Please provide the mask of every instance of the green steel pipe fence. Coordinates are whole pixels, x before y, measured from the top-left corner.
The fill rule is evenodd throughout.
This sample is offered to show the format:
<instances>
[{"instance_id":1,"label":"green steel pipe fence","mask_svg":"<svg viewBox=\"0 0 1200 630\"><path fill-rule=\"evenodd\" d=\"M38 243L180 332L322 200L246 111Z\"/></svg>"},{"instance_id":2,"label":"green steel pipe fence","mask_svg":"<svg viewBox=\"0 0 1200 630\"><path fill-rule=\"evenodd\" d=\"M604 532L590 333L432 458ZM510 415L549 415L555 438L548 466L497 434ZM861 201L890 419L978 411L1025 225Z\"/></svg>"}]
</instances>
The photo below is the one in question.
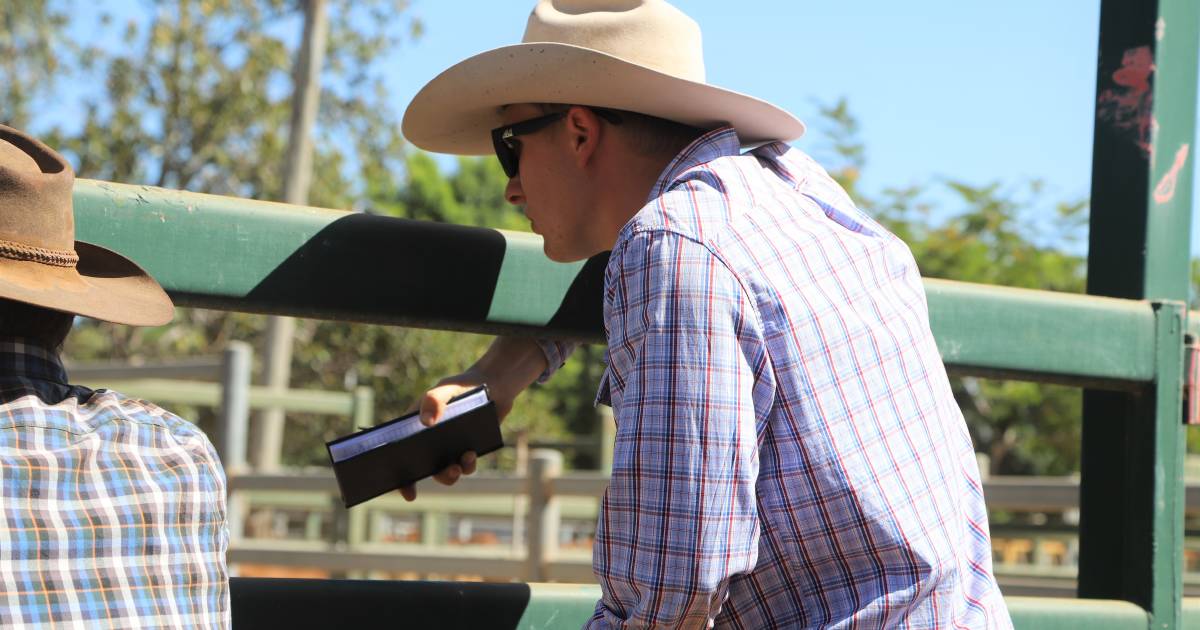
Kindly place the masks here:
<instances>
[{"instance_id":1,"label":"green steel pipe fence","mask_svg":"<svg viewBox=\"0 0 1200 630\"><path fill-rule=\"evenodd\" d=\"M1193 0L1103 0L1101 4L1097 71L1087 288L1089 294L1153 301L1156 305L1156 377L1152 384L1128 393L1088 389L1084 391L1079 540L1079 597L1132 601L1149 611L1152 628L1182 628L1183 460L1185 435L1182 420L1184 302L1188 299L1191 213L1197 90L1197 52L1200 47L1200 4Z\"/></svg>"},{"instance_id":2,"label":"green steel pipe fence","mask_svg":"<svg viewBox=\"0 0 1200 630\"><path fill-rule=\"evenodd\" d=\"M275 314L487 332L505 332L602 341L601 302L605 256L575 266L551 262L543 256L539 236L368 215L80 179L75 191L77 237L127 254L158 279L179 304ZM949 369L964 373L1086 384L1117 389L1136 389L1156 376L1154 310L1145 302L926 279L931 325Z\"/></svg>"},{"instance_id":3,"label":"green steel pipe fence","mask_svg":"<svg viewBox=\"0 0 1200 630\"><path fill-rule=\"evenodd\" d=\"M273 627L306 628L348 627L367 629L402 626L419 628L434 627L537 630L548 628L579 628L591 616L600 591L597 585L525 584L459 584L447 582L404 582L252 578L232 578L231 598L234 627ZM1023 630L1130 630L1147 628L1150 621L1146 611L1131 603L1115 601L1011 597L1005 599L1016 628ZM1200 627L1200 600L1186 600L1182 603L1182 627Z\"/></svg>"},{"instance_id":4,"label":"green steel pipe fence","mask_svg":"<svg viewBox=\"0 0 1200 630\"><path fill-rule=\"evenodd\" d=\"M603 336L599 297L604 259L574 264L553 263L543 257L540 238L530 234L394 218L79 179L75 191L77 237L124 253L156 277L180 305L346 320L492 332L534 327L556 336L598 340Z\"/></svg>"},{"instance_id":5,"label":"green steel pipe fence","mask_svg":"<svg viewBox=\"0 0 1200 630\"><path fill-rule=\"evenodd\" d=\"M81 180L76 187L76 215L79 237L121 251L147 268L181 304L305 316L493 332L516 332L596 341L603 337L598 317L604 258L573 266L556 264L542 257L539 238L485 229L443 225L143 187ZM931 325L947 366L955 372L1071 383L1132 394L1137 400L1156 390L1169 403L1182 375L1183 310L1179 304L987 286L926 279ZM1024 627L1054 627L1065 618L1100 627L1146 627L1146 608L1116 601L1076 602L1040 603L1024 612L1018 600L1013 611ZM531 600L528 615L567 615L567 610L584 610L584 602L565 600L557 596ZM1150 489L1136 488L1135 496L1149 495ZM1170 528L1171 518L1154 521ZM1172 500L1169 510L1183 509Z\"/></svg>"}]
</instances>

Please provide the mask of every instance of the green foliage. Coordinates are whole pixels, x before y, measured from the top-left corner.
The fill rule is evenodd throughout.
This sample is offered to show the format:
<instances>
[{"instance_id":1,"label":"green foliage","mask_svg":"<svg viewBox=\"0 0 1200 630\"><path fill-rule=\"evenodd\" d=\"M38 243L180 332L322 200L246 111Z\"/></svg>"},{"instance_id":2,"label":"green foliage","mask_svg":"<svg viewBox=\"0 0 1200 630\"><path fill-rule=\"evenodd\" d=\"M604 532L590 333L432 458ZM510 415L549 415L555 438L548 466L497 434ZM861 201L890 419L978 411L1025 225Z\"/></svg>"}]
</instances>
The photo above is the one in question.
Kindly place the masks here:
<instances>
[{"instance_id":1,"label":"green foliage","mask_svg":"<svg viewBox=\"0 0 1200 630\"><path fill-rule=\"evenodd\" d=\"M74 160L79 176L265 199L279 199L290 118L294 48L303 23L297 4L280 0L168 0L157 3L147 23L109 24L120 32L120 47L100 47L104 32L94 32L98 42L82 42L74 58L15 54L0 62L7 103L27 104L40 84L36 79L57 67L62 80L84 81L100 89L86 95L81 123L56 127L45 137ZM427 154L404 151L398 117L389 105L379 60L403 38L420 35L420 22L406 15L406 2L396 0L330 1L328 49L324 65L310 201L314 205L372 211L418 219L523 229L526 221L503 199L504 176L494 161L466 159L446 178ZM300 388L345 389L362 383L375 389L378 419L399 415L438 377L461 371L483 352L489 340L481 335L303 320L297 322L291 386ZM229 340L238 339L262 347L265 316L181 308L173 324L149 330L81 320L65 349L74 361L111 360L142 362L218 353ZM54 13L43 2L0 8L0 19L11 27L0 38L0 46L40 53L62 38L69 14L84 5L76 0ZM510 434L524 430L538 439L562 440L567 436L560 411L579 408L555 399L558 390L546 389L520 399L504 429ZM299 415L289 418L283 461L295 465L324 464L322 441L348 429L344 420ZM180 410L211 431L214 421L212 409ZM584 370L566 369L557 389Z\"/></svg>"},{"instance_id":2,"label":"green foliage","mask_svg":"<svg viewBox=\"0 0 1200 630\"><path fill-rule=\"evenodd\" d=\"M857 123L843 101L822 109L825 135L829 140L825 161L833 176L851 191L860 205L910 246L923 276L980 283L1081 293L1085 287L1086 262L1083 257L1062 250L1080 242L1085 234L1088 203L1084 200L1047 202L1043 184L1035 181L1012 185L993 183L980 186L952 179L940 180L931 185L884 189L878 196L868 195L857 187L866 152L857 137ZM988 455L993 474L1065 474L1078 471L1080 450L1081 398L1079 389L1043 384L953 376L952 387L965 416L977 450Z\"/></svg>"},{"instance_id":3,"label":"green foliage","mask_svg":"<svg viewBox=\"0 0 1200 630\"><path fill-rule=\"evenodd\" d=\"M367 185L372 192L372 211L403 218L482 226L519 231L528 231L528 222L517 209L506 201L503 192L509 180L496 160L458 156L455 169L449 175L443 174L437 162L430 154L419 151L411 151L406 154L404 166L405 178L401 185L392 180L392 171L371 173Z\"/></svg>"},{"instance_id":4,"label":"green foliage","mask_svg":"<svg viewBox=\"0 0 1200 630\"><path fill-rule=\"evenodd\" d=\"M1189 309L1200 309L1200 259L1191 259L1190 276L1191 280L1190 284Z\"/></svg>"},{"instance_id":5,"label":"green foliage","mask_svg":"<svg viewBox=\"0 0 1200 630\"><path fill-rule=\"evenodd\" d=\"M821 135L820 144L814 152L814 156L823 164L836 166L829 169L830 175L854 198L858 198L858 184L862 170L866 163L865 146L858 137L859 127L857 120L850 111L848 103L843 97L832 105L818 104L818 130Z\"/></svg>"},{"instance_id":6,"label":"green foliage","mask_svg":"<svg viewBox=\"0 0 1200 630\"><path fill-rule=\"evenodd\" d=\"M52 92L56 83L54 79L60 64L58 51L75 51L76 47L63 33L68 17L63 7L48 0L24 0L19 2L0 2L0 76L8 79L0 83L0 123L19 128L26 128L30 121L31 109Z\"/></svg>"},{"instance_id":7,"label":"green foliage","mask_svg":"<svg viewBox=\"0 0 1200 630\"><path fill-rule=\"evenodd\" d=\"M279 199L290 115L291 74L300 25L298 4L285 0L164 0L148 5L150 20L119 25L105 18L93 41L68 42L65 32L72 14L103 12L106 5L86 5L79 0L39 0L0 4L0 111L18 126L40 125L38 104L58 80L95 86L80 106L83 120L53 128L45 137L73 158L80 176L266 199ZM332 0L310 199L313 205L369 211L399 217L525 230L526 220L503 199L506 179L494 160L463 158L446 174L431 156L404 148L382 77L381 59L402 40L419 36L422 28L402 0ZM1083 290L1083 260L1072 252L1086 224L1087 201L1050 202L1040 182L977 185L951 179L865 194L859 181L867 160L856 119L844 100L821 108L822 144L815 153L863 207L911 246L924 276L1073 292ZM479 335L304 320L297 323L292 387L342 389L363 383L374 388L380 420L403 412L434 380L468 366L489 343ZM978 448L991 456L993 472L1057 474L1078 470L1080 395L1073 388L956 377L952 383ZM67 355L78 361L100 359L142 361L215 354L232 338L261 345L264 316L183 309L172 325L148 330L83 321L68 341ZM592 400L602 367L598 348L584 347L548 385L536 387L520 399L504 429L510 436L522 431L539 441L595 434L596 420ZM320 442L347 429L344 420L298 416L289 420L284 462L296 465L324 464ZM211 429L212 410L179 410ZM104 47L104 29L118 29L122 45ZM590 465L590 450L577 450L574 464Z\"/></svg>"},{"instance_id":8,"label":"green foliage","mask_svg":"<svg viewBox=\"0 0 1200 630\"><path fill-rule=\"evenodd\" d=\"M246 2L202 0L174 0L159 3L146 24L131 21L121 27L121 47L88 46L76 59L65 61L63 71L105 89L86 97L81 131L63 127L48 135L51 141L74 157L80 176L255 198L278 199L282 193L282 168L289 129L294 47L301 25L301 14L294 4L277 1ZM311 201L315 205L346 208L355 200L354 175L347 167L359 153L368 153L384 168L402 153L397 117L386 104L381 71L375 60L396 45L406 3L398 0L340 1L329 3L330 27L327 61L324 67ZM363 20L361 13L382 14L379 20ZM359 138L353 144L341 138Z\"/></svg>"}]
</instances>

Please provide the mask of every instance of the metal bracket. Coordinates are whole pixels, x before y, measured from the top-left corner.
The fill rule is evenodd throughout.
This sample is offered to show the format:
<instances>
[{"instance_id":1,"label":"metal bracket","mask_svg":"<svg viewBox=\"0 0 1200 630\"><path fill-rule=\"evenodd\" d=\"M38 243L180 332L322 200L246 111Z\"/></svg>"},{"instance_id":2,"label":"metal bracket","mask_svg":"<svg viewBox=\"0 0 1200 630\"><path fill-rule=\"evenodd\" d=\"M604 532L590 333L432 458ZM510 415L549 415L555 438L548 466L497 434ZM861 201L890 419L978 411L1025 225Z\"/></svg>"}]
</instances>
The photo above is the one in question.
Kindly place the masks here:
<instances>
[{"instance_id":1,"label":"metal bracket","mask_svg":"<svg viewBox=\"0 0 1200 630\"><path fill-rule=\"evenodd\" d=\"M1183 415L1183 421L1185 425L1200 425L1200 348L1197 344L1196 336L1190 335L1185 335L1184 352Z\"/></svg>"}]
</instances>

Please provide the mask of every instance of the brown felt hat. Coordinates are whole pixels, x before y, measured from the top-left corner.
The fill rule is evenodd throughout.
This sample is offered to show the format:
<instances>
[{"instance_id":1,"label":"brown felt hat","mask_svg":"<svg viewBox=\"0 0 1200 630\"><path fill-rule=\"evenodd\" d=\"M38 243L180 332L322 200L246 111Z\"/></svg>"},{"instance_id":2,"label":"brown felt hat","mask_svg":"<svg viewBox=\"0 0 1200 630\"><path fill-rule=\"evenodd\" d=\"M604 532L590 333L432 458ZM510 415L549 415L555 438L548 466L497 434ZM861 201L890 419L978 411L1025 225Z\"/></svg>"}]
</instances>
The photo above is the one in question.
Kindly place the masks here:
<instances>
[{"instance_id":1,"label":"brown felt hat","mask_svg":"<svg viewBox=\"0 0 1200 630\"><path fill-rule=\"evenodd\" d=\"M74 172L61 155L38 140L18 130L0 124L0 297L51 309L116 323L132 325L160 325L170 322L175 311L172 302L155 280L132 261L111 250L74 239L73 192Z\"/></svg>"}]
</instances>

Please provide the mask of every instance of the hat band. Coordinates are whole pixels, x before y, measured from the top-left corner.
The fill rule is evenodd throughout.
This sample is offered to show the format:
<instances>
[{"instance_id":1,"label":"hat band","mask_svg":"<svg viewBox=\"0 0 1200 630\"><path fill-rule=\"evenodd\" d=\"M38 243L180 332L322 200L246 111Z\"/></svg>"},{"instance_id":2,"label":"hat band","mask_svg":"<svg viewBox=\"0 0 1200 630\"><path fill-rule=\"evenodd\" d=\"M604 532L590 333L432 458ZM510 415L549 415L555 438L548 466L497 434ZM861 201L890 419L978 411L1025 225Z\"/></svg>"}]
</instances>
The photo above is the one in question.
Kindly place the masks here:
<instances>
[{"instance_id":1,"label":"hat band","mask_svg":"<svg viewBox=\"0 0 1200 630\"><path fill-rule=\"evenodd\" d=\"M14 260L35 262L60 267L76 267L80 257L73 251L65 250L57 250L37 247L0 239L0 258L6 258Z\"/></svg>"}]
</instances>

